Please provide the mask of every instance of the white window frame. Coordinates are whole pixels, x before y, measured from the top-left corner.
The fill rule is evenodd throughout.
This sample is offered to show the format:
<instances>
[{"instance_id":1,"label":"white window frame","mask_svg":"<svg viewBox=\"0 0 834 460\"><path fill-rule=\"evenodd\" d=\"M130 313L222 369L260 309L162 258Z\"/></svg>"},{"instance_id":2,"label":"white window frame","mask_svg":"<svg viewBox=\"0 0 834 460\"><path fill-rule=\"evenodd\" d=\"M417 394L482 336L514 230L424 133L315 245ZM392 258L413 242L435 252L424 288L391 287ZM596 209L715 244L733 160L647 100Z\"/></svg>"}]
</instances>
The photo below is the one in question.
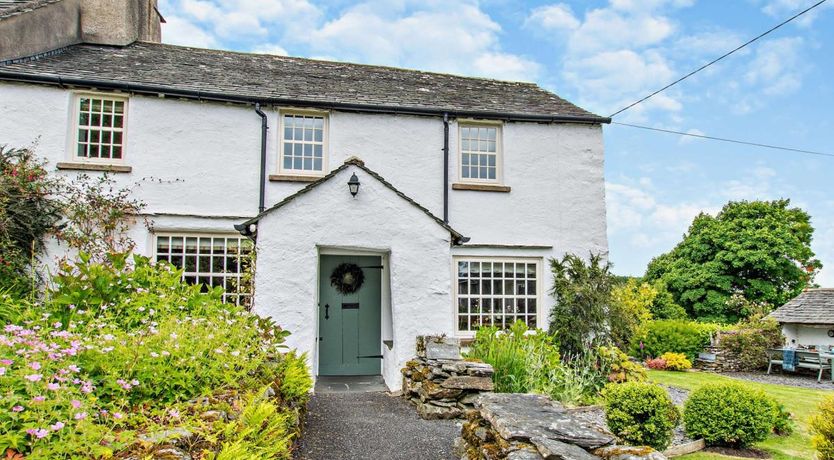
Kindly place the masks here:
<instances>
[{"instance_id":1,"label":"white window frame","mask_svg":"<svg viewBox=\"0 0 834 460\"><path fill-rule=\"evenodd\" d=\"M479 184L503 184L503 123L499 121L463 119L458 121L457 126L457 147L458 153L457 157L458 181L462 183ZM496 128L496 175L495 179L486 179L467 177L463 178L463 156L464 152L462 146L462 129L467 127L487 127Z\"/></svg>"},{"instance_id":2,"label":"white window frame","mask_svg":"<svg viewBox=\"0 0 834 460\"><path fill-rule=\"evenodd\" d=\"M475 336L476 331L467 331L459 329L459 313L458 309L459 301L459 293L458 264L460 261L479 262L502 262L523 263L528 264L532 263L536 265L536 291L535 295L536 305L536 327L540 329L547 329L547 325L544 322L547 318L546 312L550 309L544 305L544 288L543 269L544 261L542 257L522 257L500 256L472 256L460 255L453 257L452 266L452 303L455 335L464 338L470 338ZM499 298L516 298L517 296L507 296L502 294ZM496 295L490 295L491 298L496 298Z\"/></svg>"},{"instance_id":3,"label":"white window frame","mask_svg":"<svg viewBox=\"0 0 834 460\"><path fill-rule=\"evenodd\" d=\"M278 123L278 170L278 175L320 177L326 175L329 171L328 160L329 154L329 112L318 110L292 109L284 109L279 110ZM286 115L295 116L314 116L323 118L322 149L322 171L317 171L301 170L284 168L284 118Z\"/></svg>"},{"instance_id":4,"label":"white window frame","mask_svg":"<svg viewBox=\"0 0 834 460\"><path fill-rule=\"evenodd\" d=\"M157 262L159 256L158 247L158 237L183 238L183 263L181 268L183 271L183 280L187 277L193 276L198 279L207 277L211 279L219 277L228 278L234 277L240 282L244 272L240 270L240 261L238 261L238 274L235 276L225 276L228 274L219 274L218 272L188 271L185 270L185 242L186 238L233 238L242 241L247 240L238 233L212 232L187 232L167 231L152 234L152 261ZM224 293L223 301L226 302L226 297L236 297L240 299L247 297L251 299L252 293L245 294L240 292L228 293ZM199 250L195 255L199 258L200 255ZM224 253L228 251L226 246ZM213 286L213 279L210 284ZM254 242L252 249L254 251Z\"/></svg>"},{"instance_id":5,"label":"white window frame","mask_svg":"<svg viewBox=\"0 0 834 460\"><path fill-rule=\"evenodd\" d=\"M71 99L72 104L70 112L72 119L70 126L72 130L69 137L71 144L68 149L68 161L78 163L111 164L122 164L126 163L126 150L128 131L128 115L130 103L130 99L128 95L120 93L82 92L73 92ZM81 98L95 98L114 101L120 101L124 103L123 120L121 131L122 136L121 149L121 158L97 158L83 157L78 155L79 131L82 127L79 123L80 113L80 102Z\"/></svg>"}]
</instances>

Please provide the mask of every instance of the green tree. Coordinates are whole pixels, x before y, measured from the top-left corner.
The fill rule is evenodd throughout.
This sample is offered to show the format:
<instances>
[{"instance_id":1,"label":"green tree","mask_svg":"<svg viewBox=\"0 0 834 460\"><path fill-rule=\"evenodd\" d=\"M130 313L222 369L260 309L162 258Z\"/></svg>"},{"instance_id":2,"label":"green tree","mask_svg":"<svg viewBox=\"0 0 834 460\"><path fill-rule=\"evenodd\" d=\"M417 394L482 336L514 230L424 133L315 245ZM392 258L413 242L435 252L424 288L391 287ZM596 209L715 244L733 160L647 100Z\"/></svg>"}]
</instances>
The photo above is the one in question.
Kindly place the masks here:
<instances>
[{"instance_id":1,"label":"green tree","mask_svg":"<svg viewBox=\"0 0 834 460\"><path fill-rule=\"evenodd\" d=\"M624 350L628 350L633 340L640 335L641 330L647 321L652 319L650 308L654 302L658 292L651 284L632 278L625 283L615 286L612 290L609 316L610 320L610 336L615 345Z\"/></svg>"},{"instance_id":2,"label":"green tree","mask_svg":"<svg viewBox=\"0 0 834 460\"><path fill-rule=\"evenodd\" d=\"M608 314L610 307L612 286L613 282L609 263L603 261L600 255L591 254L587 263L581 257L569 253L561 259L550 259L553 281L551 293L557 302L551 311L549 332L559 338L563 355L577 355L584 350L589 349L606 338L608 333Z\"/></svg>"},{"instance_id":3,"label":"green tree","mask_svg":"<svg viewBox=\"0 0 834 460\"><path fill-rule=\"evenodd\" d=\"M690 316L699 320L734 322L745 317L747 312L738 310L728 303L733 294L739 294L751 302L761 302L778 306L797 294L810 283L822 265L814 256L810 246L813 232L809 216L804 210L790 206L790 200L785 199L773 201L748 201L730 202L714 217L703 213L696 217L682 241L669 252L651 260L645 278L650 281L661 280L665 283L675 302L685 308Z\"/></svg>"}]
</instances>

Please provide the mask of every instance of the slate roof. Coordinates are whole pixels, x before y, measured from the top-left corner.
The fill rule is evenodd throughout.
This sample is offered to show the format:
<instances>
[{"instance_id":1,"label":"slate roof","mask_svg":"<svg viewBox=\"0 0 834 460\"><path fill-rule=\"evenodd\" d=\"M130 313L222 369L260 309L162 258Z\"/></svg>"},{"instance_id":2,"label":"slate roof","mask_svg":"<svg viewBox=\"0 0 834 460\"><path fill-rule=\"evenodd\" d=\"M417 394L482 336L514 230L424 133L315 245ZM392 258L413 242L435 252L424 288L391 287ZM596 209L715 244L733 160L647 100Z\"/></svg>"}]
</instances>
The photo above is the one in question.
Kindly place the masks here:
<instances>
[{"instance_id":1,"label":"slate roof","mask_svg":"<svg viewBox=\"0 0 834 460\"><path fill-rule=\"evenodd\" d=\"M0 65L0 79L87 86L92 82L103 88L120 88L130 91L168 94L212 100L231 100L306 106L323 106L348 109L352 107L430 114L449 113L453 116L486 116L511 119L513 114L522 117L539 117L544 121L572 121L606 123L611 120L593 114L534 84L467 77L387 67L195 48L144 42L138 42L122 47L83 44L70 46L58 52Z\"/></svg>"},{"instance_id":2,"label":"slate roof","mask_svg":"<svg viewBox=\"0 0 834 460\"><path fill-rule=\"evenodd\" d=\"M452 235L454 244L464 243L469 240L442 220L436 216L427 209L411 198L400 191L376 172L365 166L363 161L355 157L350 157L343 164L318 180L307 185L295 193L288 196L274 205L268 208L254 217L240 224L234 225L236 229L246 236L249 236L247 227L251 224L256 223L267 214L279 209L288 204L300 196L306 194L332 178L347 168L352 165L358 167L413 206L417 208L446 230Z\"/></svg>"},{"instance_id":3,"label":"slate roof","mask_svg":"<svg viewBox=\"0 0 834 460\"><path fill-rule=\"evenodd\" d=\"M58 2L62 0L0 0L0 20L36 9L49 4Z\"/></svg>"},{"instance_id":4,"label":"slate roof","mask_svg":"<svg viewBox=\"0 0 834 460\"><path fill-rule=\"evenodd\" d=\"M817 289L810 289L805 291L782 306L770 314L769 316L781 323L816 324L819 325L834 325L834 288L819 288Z\"/></svg>"}]
</instances>

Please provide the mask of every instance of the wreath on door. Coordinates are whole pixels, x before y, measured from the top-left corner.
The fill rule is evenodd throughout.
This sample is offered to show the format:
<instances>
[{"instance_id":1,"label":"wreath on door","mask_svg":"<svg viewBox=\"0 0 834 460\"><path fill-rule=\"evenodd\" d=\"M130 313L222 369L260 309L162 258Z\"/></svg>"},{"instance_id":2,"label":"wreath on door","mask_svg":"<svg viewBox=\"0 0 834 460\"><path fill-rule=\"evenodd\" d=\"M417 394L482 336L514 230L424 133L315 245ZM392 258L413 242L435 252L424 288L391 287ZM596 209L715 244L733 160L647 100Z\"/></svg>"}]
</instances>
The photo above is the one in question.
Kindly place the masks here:
<instances>
[{"instance_id":1,"label":"wreath on door","mask_svg":"<svg viewBox=\"0 0 834 460\"><path fill-rule=\"evenodd\" d=\"M360 289L364 281L365 276L363 270L357 265L350 263L342 263L335 268L331 274L330 278L331 284L339 292L345 295L354 293Z\"/></svg>"}]
</instances>

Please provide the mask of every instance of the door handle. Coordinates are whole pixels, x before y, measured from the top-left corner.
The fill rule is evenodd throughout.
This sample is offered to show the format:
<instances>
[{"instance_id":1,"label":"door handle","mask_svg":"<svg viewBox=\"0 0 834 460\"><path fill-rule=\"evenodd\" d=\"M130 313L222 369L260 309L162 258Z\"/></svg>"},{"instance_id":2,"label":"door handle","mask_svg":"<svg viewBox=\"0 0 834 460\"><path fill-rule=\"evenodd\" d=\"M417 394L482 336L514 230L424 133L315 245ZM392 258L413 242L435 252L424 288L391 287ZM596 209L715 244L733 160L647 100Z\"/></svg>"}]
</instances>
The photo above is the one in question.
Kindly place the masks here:
<instances>
[{"instance_id":1,"label":"door handle","mask_svg":"<svg viewBox=\"0 0 834 460\"><path fill-rule=\"evenodd\" d=\"M325 320L329 320L329 304L326 304L325 307Z\"/></svg>"}]
</instances>

